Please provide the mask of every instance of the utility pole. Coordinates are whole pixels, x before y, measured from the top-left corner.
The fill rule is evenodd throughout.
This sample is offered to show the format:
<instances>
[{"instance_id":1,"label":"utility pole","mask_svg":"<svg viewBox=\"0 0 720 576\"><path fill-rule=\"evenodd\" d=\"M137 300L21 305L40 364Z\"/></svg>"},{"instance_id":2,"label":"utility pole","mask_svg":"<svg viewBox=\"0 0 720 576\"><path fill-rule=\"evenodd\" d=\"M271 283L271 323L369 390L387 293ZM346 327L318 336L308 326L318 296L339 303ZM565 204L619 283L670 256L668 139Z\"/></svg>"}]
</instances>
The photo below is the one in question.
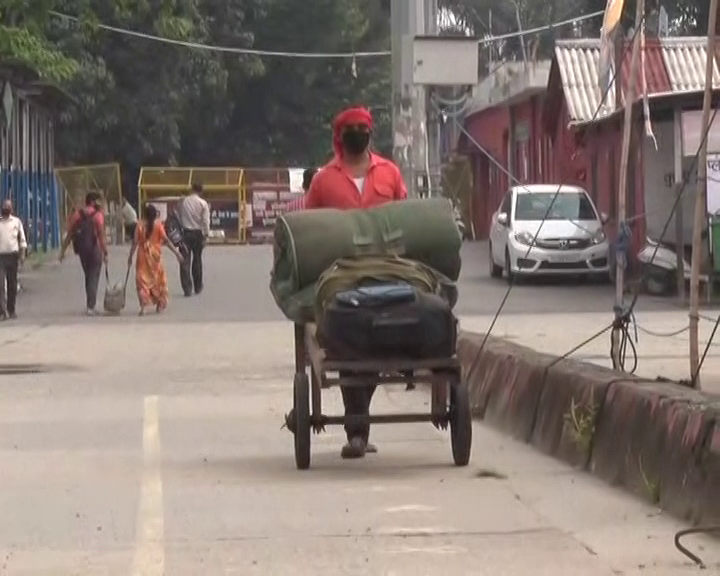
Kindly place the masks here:
<instances>
[{"instance_id":1,"label":"utility pole","mask_svg":"<svg viewBox=\"0 0 720 576\"><path fill-rule=\"evenodd\" d=\"M441 190L442 176L441 141L440 124L440 115L432 99L432 91L430 87L425 87L426 115L426 145L425 168L427 184L427 194L436 196ZM424 0L425 24L424 33L433 36L439 35L438 16L439 11L438 0Z\"/></svg>"},{"instance_id":2,"label":"utility pole","mask_svg":"<svg viewBox=\"0 0 720 576\"><path fill-rule=\"evenodd\" d=\"M410 196L416 196L418 189L416 170L425 169L427 140L426 98L424 88L415 86L413 82L413 40L415 36L426 33L426 14L428 10L427 0L391 0L392 97L393 123L393 157L400 169L407 186Z\"/></svg>"},{"instance_id":3,"label":"utility pole","mask_svg":"<svg viewBox=\"0 0 720 576\"><path fill-rule=\"evenodd\" d=\"M710 119L710 112L712 100L713 76L715 52L716 29L718 6L718 0L711 0L710 4L707 39L707 45L705 86L700 136L701 142L697 167L697 187L695 201L692 246L691 277L690 282L689 337L689 349L691 380L692 386L697 389L701 389L699 370L699 342L698 327L699 323L700 273L703 252L702 245L702 231L707 223L706 204L707 178L707 139L706 135Z\"/></svg>"},{"instance_id":4,"label":"utility pole","mask_svg":"<svg viewBox=\"0 0 720 576\"><path fill-rule=\"evenodd\" d=\"M628 177L627 179L632 127L632 120L635 101L635 89L639 57L640 35L639 29L642 24L645 6L644 0L637 0L635 20L635 34L633 44L629 82L625 100L624 121L621 156L617 223L618 227L625 226L627 209L626 204ZM616 258L616 290L615 309L616 319L620 317L624 308L624 281L625 263L622 258ZM619 370L622 366L620 345L622 332L622 327L618 325L613 328L612 335L612 359L614 369ZM615 83L616 97L621 88L621 68L623 59L621 55L620 62L615 71ZM620 54L624 54L624 47Z\"/></svg>"},{"instance_id":5,"label":"utility pole","mask_svg":"<svg viewBox=\"0 0 720 576\"><path fill-rule=\"evenodd\" d=\"M391 2L391 37L392 95L391 99L392 107L393 159L400 169L409 191L412 185L412 171L411 160L406 142L406 121L403 113L406 108L407 100L405 70L406 56L405 37L409 31L409 0L396 0Z\"/></svg>"}]
</instances>

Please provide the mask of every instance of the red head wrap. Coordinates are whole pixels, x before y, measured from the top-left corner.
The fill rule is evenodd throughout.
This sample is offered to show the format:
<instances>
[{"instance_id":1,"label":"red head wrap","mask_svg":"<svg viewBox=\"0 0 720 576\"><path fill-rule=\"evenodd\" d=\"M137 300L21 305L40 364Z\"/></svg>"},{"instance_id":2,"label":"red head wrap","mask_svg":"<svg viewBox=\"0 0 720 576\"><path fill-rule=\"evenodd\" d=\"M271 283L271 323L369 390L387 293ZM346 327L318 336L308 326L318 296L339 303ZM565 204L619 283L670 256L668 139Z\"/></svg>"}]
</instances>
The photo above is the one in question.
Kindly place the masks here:
<instances>
[{"instance_id":1,"label":"red head wrap","mask_svg":"<svg viewBox=\"0 0 720 576\"><path fill-rule=\"evenodd\" d=\"M338 156L342 155L342 144L341 137L343 128L349 125L366 125L371 131L373 127L373 117L368 109L361 107L347 109L337 115L333 123L333 147L335 152Z\"/></svg>"}]
</instances>

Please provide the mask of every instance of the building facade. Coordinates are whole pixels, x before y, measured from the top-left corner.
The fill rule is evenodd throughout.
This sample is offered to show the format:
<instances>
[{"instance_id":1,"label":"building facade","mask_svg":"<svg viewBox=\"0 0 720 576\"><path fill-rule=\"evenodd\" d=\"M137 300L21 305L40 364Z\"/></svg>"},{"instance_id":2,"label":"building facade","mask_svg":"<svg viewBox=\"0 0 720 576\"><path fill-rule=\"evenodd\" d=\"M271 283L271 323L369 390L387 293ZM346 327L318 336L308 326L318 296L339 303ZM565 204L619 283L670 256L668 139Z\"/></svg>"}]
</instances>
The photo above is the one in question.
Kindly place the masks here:
<instances>
[{"instance_id":1,"label":"building facade","mask_svg":"<svg viewBox=\"0 0 720 576\"><path fill-rule=\"evenodd\" d=\"M30 249L34 251L46 251L60 246L60 225L58 193L54 170L54 121L59 108L67 99L67 95L55 86L42 82L34 71L23 65L0 62L0 96L2 103L0 117L0 197L11 199L17 216L23 221Z\"/></svg>"},{"instance_id":2,"label":"building facade","mask_svg":"<svg viewBox=\"0 0 720 576\"><path fill-rule=\"evenodd\" d=\"M511 181L581 185L588 191L600 210L611 217L609 233L616 231L625 96L629 84L631 51L627 45L620 69L620 98L616 98L614 83L601 92L597 72L600 50L599 39L558 40L552 62L515 66L516 72L491 81L494 89L476 96L475 108L465 119L463 136L457 148L470 157L474 179L473 216L479 239L486 237L490 218ZM627 220L633 232L634 250L644 241L645 235L674 241L674 233L665 225L672 216L676 193L672 172L675 156L679 154L685 173L689 171L697 149L679 150L673 139L675 118L695 113L701 108L706 53L706 38L647 38L636 86L637 101L632 123L627 192ZM682 198L685 243L689 242L694 198L694 178L686 174L688 182ZM720 153L720 133L720 129L711 132L709 151ZM648 94L650 122L646 124L641 95L644 87ZM713 81L716 89L720 86L720 73L716 62ZM502 168L493 169L489 154ZM546 66L544 86L539 71ZM502 174L504 169L511 173L514 179Z\"/></svg>"}]
</instances>

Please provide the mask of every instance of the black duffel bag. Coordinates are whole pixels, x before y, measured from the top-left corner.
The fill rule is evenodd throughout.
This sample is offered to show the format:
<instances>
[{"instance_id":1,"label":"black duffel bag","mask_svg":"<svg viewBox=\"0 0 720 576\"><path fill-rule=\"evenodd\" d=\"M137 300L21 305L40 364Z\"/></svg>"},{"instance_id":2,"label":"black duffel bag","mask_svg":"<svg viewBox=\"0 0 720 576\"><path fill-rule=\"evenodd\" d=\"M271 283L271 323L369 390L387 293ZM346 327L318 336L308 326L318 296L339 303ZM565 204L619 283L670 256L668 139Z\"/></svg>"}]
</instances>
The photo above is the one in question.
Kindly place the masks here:
<instances>
[{"instance_id":1,"label":"black duffel bag","mask_svg":"<svg viewBox=\"0 0 720 576\"><path fill-rule=\"evenodd\" d=\"M318 340L330 358L350 360L400 358L411 359L445 358L454 355L457 337L457 321L448 302L440 296L420 290L406 283L385 283L359 287L337 293L325 304L317 329Z\"/></svg>"}]
</instances>

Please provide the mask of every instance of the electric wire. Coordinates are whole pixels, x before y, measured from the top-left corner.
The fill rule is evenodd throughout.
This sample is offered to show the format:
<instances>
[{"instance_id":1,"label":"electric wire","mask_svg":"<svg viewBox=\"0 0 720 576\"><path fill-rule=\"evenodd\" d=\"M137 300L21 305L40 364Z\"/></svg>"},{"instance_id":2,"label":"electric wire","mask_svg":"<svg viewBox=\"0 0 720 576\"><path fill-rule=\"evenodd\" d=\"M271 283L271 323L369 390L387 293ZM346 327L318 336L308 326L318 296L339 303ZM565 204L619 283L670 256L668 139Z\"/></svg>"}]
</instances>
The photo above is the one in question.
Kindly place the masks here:
<instances>
[{"instance_id":1,"label":"electric wire","mask_svg":"<svg viewBox=\"0 0 720 576\"><path fill-rule=\"evenodd\" d=\"M630 306L608 326L587 340L580 347L576 347L561 357L566 357L588 344L612 328L619 328L621 332L619 358L621 366L625 366L628 344L633 354L633 365L636 370L638 363L637 349L629 333L630 325L635 325L634 310L640 295L639 287L635 292ZM687 188L691 174L696 167L703 146L709 135L710 130L717 114L716 109L709 123L705 129L698 149L692 159L690 168L683 177L681 190L676 196L674 203L661 232L659 240L650 260L652 262L668 229L680 202ZM711 338L706 347L705 357L713 339ZM647 274L643 273L641 277L641 283ZM615 350L611 347L611 357L613 357ZM705 319L714 322L717 320L705 317ZM690 328L680 329L680 333ZM637 333L634 340L637 342Z\"/></svg>"},{"instance_id":2,"label":"electric wire","mask_svg":"<svg viewBox=\"0 0 720 576\"><path fill-rule=\"evenodd\" d=\"M682 530L676 533L674 539L674 543L677 549L684 555L695 563L700 569L706 569L707 567L700 558L681 543L682 538L689 535L700 534L720 534L720 525L699 527Z\"/></svg>"},{"instance_id":3,"label":"electric wire","mask_svg":"<svg viewBox=\"0 0 720 576\"><path fill-rule=\"evenodd\" d=\"M563 354L560 358L565 358L593 341L613 328L617 328L621 331L619 359L621 366L625 366L627 360L626 355L629 347L633 355L633 374L637 367L639 362L635 343L637 342L637 325L634 315L634 310L640 295L639 287L635 292L629 307L613 320L613 322L586 340L580 345L572 348L568 353ZM683 177L681 190L676 196L674 203L661 232L659 240L650 260L654 260L662 240L667 232L679 204L687 188L691 174L695 169L703 146L708 137L710 129L717 114L716 109L709 123L705 129L698 149L692 159L690 168ZM634 343L629 331L632 324L636 330ZM680 334L690 328L686 327L676 332ZM711 344L712 338L707 344L705 355ZM714 318L705 317L704 319L716 322ZM641 283L647 274L643 273L641 277ZM611 358L615 351L611 346Z\"/></svg>"},{"instance_id":4,"label":"electric wire","mask_svg":"<svg viewBox=\"0 0 720 576\"><path fill-rule=\"evenodd\" d=\"M611 341L611 358L618 358L619 368L625 370L626 355L629 341L634 358L633 363L636 370L638 363L637 351L629 332L629 326L635 323L634 310L640 295L640 288L647 273L642 273L639 285L635 290L632 301L628 307L622 310L616 310L616 317L611 325L620 332L619 350L615 350ZM692 159L691 165L683 178L681 190L676 196L670 212L663 227L660 237L653 251L650 262L654 261L663 239L668 230L680 202L686 191L692 172L696 169L702 149L706 142L711 128L715 120L717 113L717 108L713 113L710 121L704 130L703 136L697 150ZM693 386L699 373L692 375ZM637 341L637 329L634 340ZM711 343L712 338L708 344L708 349Z\"/></svg>"},{"instance_id":5,"label":"electric wire","mask_svg":"<svg viewBox=\"0 0 720 576\"><path fill-rule=\"evenodd\" d=\"M459 129L477 149L481 152L503 173L519 188L528 189L527 185L523 183L511 173L484 148L465 128L456 117L454 121ZM505 306L515 284L515 278L511 275L508 280L508 287L482 340L479 350L483 350ZM529 256L537 240L538 236L552 209L564 185L560 184L554 194L535 234L526 251L525 258ZM604 108L604 103L620 70L614 69L602 95L598 106L589 122L593 122ZM641 26L637 26L630 40L624 48L620 61L624 61L626 54L634 43ZM591 341L603 334L608 329L605 329L592 338ZM646 18L644 14L641 23Z\"/></svg>"},{"instance_id":6,"label":"electric wire","mask_svg":"<svg viewBox=\"0 0 720 576\"><path fill-rule=\"evenodd\" d=\"M303 59L349 59L387 57L393 53L389 50L377 51L339 52L302 52L267 50L214 45L177 39L173 39L129 29L100 23L90 23L96 28L122 35L132 36L137 38L199 50L248 55L252 56ZM527 30L509 33L478 40L478 45L483 45L501 40L535 34L578 23L599 17L604 14L604 11L598 11L593 13L576 17ZM47 13L54 18L77 23L83 22L81 18L57 11L51 10Z\"/></svg>"},{"instance_id":7,"label":"electric wire","mask_svg":"<svg viewBox=\"0 0 720 576\"><path fill-rule=\"evenodd\" d=\"M635 322L634 325L636 329L650 336L661 338L668 338L675 337L688 331L690 326L685 326L682 328L673 331L667 332L659 332L653 331L643 327Z\"/></svg>"},{"instance_id":8,"label":"electric wire","mask_svg":"<svg viewBox=\"0 0 720 576\"><path fill-rule=\"evenodd\" d=\"M687 189L691 175L697 167L701 152L709 136L710 129L713 125L719 109L715 109L708 124L704 129L702 137L698 149L694 155L690 166L683 177L681 190L676 196L670 212L661 232L660 237L655 247L650 261L653 261L660 247L661 242L668 230L678 206ZM639 298L640 291L636 290L628 311L632 312Z\"/></svg>"},{"instance_id":9,"label":"electric wire","mask_svg":"<svg viewBox=\"0 0 720 576\"><path fill-rule=\"evenodd\" d=\"M639 363L636 344L638 340L637 333L638 329L633 313L641 292L637 288L630 306L624 310L616 311L616 316L612 323L560 357L562 359L567 357L614 328L620 331L619 348L619 354L617 354L611 343L611 357L618 358L621 370L634 373ZM690 169L684 174L681 191L677 194L671 210L660 235L660 239L652 254L651 261L655 258L661 242L667 232L679 204L687 188L691 174L696 167L702 148L706 141L718 111L714 110L712 118L704 131L703 136L697 151L693 157ZM453 118L459 129L477 149L481 152L507 176L520 187L527 188L485 149L480 145L456 118ZM514 285L514 281L510 281L508 288L497 310L481 344L481 350L485 345L500 316ZM560 191L561 185L556 192L533 240L533 245ZM617 74L615 70L600 101L604 102ZM625 53L630 49L641 26L637 26L629 43L625 48ZM627 370L627 352L632 353L632 370ZM589 123L593 122L602 108L598 107ZM640 218L636 215L624 223L625 225ZM634 326L635 335L630 335L630 325ZM526 256L530 254L532 246L529 246ZM688 328L683 328L678 333L684 332Z\"/></svg>"}]
</instances>

